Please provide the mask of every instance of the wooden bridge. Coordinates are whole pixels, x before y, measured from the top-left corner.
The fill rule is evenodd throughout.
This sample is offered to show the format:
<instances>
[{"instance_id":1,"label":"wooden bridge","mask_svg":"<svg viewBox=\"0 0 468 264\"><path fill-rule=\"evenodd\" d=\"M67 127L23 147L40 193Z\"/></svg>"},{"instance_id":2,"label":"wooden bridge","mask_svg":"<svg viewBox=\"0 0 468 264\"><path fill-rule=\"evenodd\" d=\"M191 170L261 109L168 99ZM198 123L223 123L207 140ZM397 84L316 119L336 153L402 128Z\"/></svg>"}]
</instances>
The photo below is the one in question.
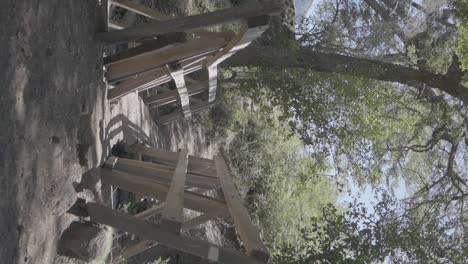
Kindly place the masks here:
<instances>
[{"instance_id":1,"label":"wooden bridge","mask_svg":"<svg viewBox=\"0 0 468 264\"><path fill-rule=\"evenodd\" d=\"M177 153L148 147L137 142L128 149L139 158L145 157L145 161L114 157L110 157L101 168L101 179L104 184L113 186L148 197L152 197L161 201L160 205L134 215L129 215L96 203L82 203L77 206L84 212L83 216L89 216L92 221L110 226L136 235L143 240L127 248L122 254L123 258L129 257L160 243L169 247L213 261L221 263L233 264L246 263L265 263L269 258L269 252L262 242L257 229L253 224L229 174L228 168L223 158L218 156L212 160L189 155L187 150L181 150ZM186 231L210 220L231 218L234 224L245 249L245 254L241 252L219 246L181 234L181 231ZM223 198L215 198L202 194L206 191L218 188L222 190ZM199 212L200 215L191 219L184 219L183 208ZM161 224L157 225L144 219L161 213ZM205 191L199 192L187 191L195 187Z\"/></svg>"},{"instance_id":2,"label":"wooden bridge","mask_svg":"<svg viewBox=\"0 0 468 264\"><path fill-rule=\"evenodd\" d=\"M191 118L192 114L208 107L213 103L216 97L218 71L217 66L236 52L247 46L268 28L270 16L279 14L283 10L284 4L282 0L270 0L193 16L174 18L147 7L128 0L108 0L107 13L112 6L118 6L155 21L146 24L130 27L120 21L108 20L108 27L115 30L98 34L98 39L108 44L133 42L133 48L105 57L106 79L112 87L108 92L108 99L112 101L134 91L142 91L155 88L159 91L156 95L143 98L144 102L151 108L155 108L177 102L182 108L178 111L161 117L160 123L164 124L181 117ZM162 36L176 32L186 32L195 36L186 42L173 43L168 45ZM234 22L240 23L240 29L237 34L231 31L216 32L205 29L207 27L224 24ZM191 79L187 75L200 70L207 70L208 79L203 81ZM163 92L158 87L173 80L176 86L176 90ZM202 100L196 100L191 97L204 93L208 95Z\"/></svg>"},{"instance_id":3,"label":"wooden bridge","mask_svg":"<svg viewBox=\"0 0 468 264\"><path fill-rule=\"evenodd\" d=\"M229 264L248 263L266 263L269 258L269 252L262 242L257 229L253 224L229 174L224 158L217 156L213 160L188 155L187 150L181 150L177 153L148 147L138 142L129 148L139 158L135 160L111 156L100 169L103 184L160 200L159 206L151 208L136 215L129 215L96 203L79 202L76 207L80 215L91 217L91 221L104 224L137 235L142 241L131 246L122 252L122 257L129 257L160 243L172 248L216 262ZM268 28L270 16L280 14L284 5L282 0L270 0L193 16L175 18L161 13L155 10L128 0L103 0L104 4L107 24L110 30L97 34L98 39L106 44L132 43L131 48L105 57L104 62L107 82L109 83L108 100L113 101L131 92L139 92L154 88L159 92L155 95L143 97L144 103L151 107L158 107L173 103L180 104L181 110L162 117L161 123L169 122L180 117L190 118L193 113L201 110L212 104L216 97L217 83L217 65L251 43ZM245 253L192 238L180 233L211 220L231 218L245 249ZM118 6L155 21L145 24L131 27L122 22L108 19L111 6ZM240 30L236 33L230 31L216 32L205 29L209 27L233 22L240 22ZM163 36L176 32L186 32L195 36L184 42L168 43ZM208 78L204 80L195 80L186 75L201 70L207 71ZM176 89L164 92L157 87L174 80ZM183 208L195 211L201 214L191 219L184 219ZM214 198L206 195L206 190L222 190L223 198ZM161 215L161 225L146 220L155 215ZM206 94L204 100L194 100L193 96ZM199 192L195 192L192 188L198 188Z\"/></svg>"}]
</instances>

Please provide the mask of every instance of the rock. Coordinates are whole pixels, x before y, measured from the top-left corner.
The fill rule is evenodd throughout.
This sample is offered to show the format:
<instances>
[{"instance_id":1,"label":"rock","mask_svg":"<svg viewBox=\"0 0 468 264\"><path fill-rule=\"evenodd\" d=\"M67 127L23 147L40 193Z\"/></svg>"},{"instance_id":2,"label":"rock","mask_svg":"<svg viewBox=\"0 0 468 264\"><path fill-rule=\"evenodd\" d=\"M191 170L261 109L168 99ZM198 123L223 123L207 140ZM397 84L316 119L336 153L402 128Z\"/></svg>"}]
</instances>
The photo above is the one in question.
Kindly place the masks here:
<instances>
[{"instance_id":1,"label":"rock","mask_svg":"<svg viewBox=\"0 0 468 264\"><path fill-rule=\"evenodd\" d=\"M95 260L104 260L110 251L112 242L112 235L110 229L91 223L84 223L75 221L71 223L70 227L64 232L60 240L59 254L69 257L76 258L89 262Z\"/></svg>"}]
</instances>

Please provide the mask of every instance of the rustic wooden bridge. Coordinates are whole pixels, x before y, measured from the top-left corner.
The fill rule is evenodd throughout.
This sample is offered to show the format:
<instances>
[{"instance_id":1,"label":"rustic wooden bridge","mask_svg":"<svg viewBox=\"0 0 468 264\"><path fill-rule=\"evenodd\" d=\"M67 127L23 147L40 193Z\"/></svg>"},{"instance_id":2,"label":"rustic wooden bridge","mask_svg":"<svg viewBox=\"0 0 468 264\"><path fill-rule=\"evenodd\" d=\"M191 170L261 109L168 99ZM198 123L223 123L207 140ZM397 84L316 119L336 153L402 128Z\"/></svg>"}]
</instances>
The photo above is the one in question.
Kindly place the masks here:
<instances>
[{"instance_id":1,"label":"rustic wooden bridge","mask_svg":"<svg viewBox=\"0 0 468 264\"><path fill-rule=\"evenodd\" d=\"M144 103L153 108L175 103L180 103L181 110L161 117L160 123L164 124L181 117L190 118L194 112L200 111L210 106L216 98L218 65L238 51L247 46L268 28L270 16L279 14L283 10L284 4L282 0L274 0L251 3L243 6L221 10L209 13L184 17L172 17L140 4L127 0L108 0L107 13L113 5L120 7L153 20L153 22L131 27L120 21L108 20L108 27L112 30L98 34L98 39L109 44L134 42L133 48L105 57L106 79L112 87L108 92L108 99L112 101L134 91L142 91L159 87L163 84L174 80L177 89L161 93L162 89L158 89L158 94L144 98ZM187 41L168 45L162 36L177 32L186 32L195 36ZM204 28L233 22L240 22L240 29L237 34L231 31L215 32ZM199 70L205 70L209 73L207 80L199 81L186 76ZM190 100L192 96L207 92L207 97L203 100Z\"/></svg>"},{"instance_id":2,"label":"rustic wooden bridge","mask_svg":"<svg viewBox=\"0 0 468 264\"><path fill-rule=\"evenodd\" d=\"M148 147L140 143L130 146L129 151L139 158L145 157L145 161L114 157L110 157L101 168L101 180L104 184L113 186L148 197L152 197L161 201L160 205L134 215L130 215L96 203L83 203L79 206L92 221L110 226L138 236L142 241L127 248L122 254L123 258L130 257L159 243L172 248L216 262L229 264L250 263L266 263L269 258L269 252L262 242L257 229L252 222L246 209L243 205L223 158L218 156L212 160L189 155L187 150L181 150L177 153ZM231 218L245 249L244 253L190 237L181 233L213 219L224 219ZM207 190L222 189L223 198L214 198L203 194ZM198 212L201 214L191 219L184 219L183 208ZM158 225L145 219L161 214L161 223ZM205 191L199 192L189 191L190 187Z\"/></svg>"}]
</instances>

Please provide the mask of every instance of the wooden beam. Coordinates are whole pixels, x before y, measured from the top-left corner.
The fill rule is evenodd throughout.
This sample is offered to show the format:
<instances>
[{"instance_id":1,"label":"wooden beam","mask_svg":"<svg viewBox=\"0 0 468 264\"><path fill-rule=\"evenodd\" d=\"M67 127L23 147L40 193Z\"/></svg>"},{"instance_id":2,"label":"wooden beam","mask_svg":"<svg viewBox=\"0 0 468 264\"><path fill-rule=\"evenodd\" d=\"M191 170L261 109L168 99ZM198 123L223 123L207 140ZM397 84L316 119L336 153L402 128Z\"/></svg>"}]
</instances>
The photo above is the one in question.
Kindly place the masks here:
<instances>
[{"instance_id":1,"label":"wooden beam","mask_svg":"<svg viewBox=\"0 0 468 264\"><path fill-rule=\"evenodd\" d=\"M151 107L157 107L169 104L177 101L178 97L178 93L175 89L171 91L167 92L155 95L156 96L150 96L144 97L142 98L145 104L151 105L149 106ZM187 83L187 87L188 95L191 96L199 94L204 92L208 90L208 84L203 82L195 84L191 84Z\"/></svg>"},{"instance_id":2,"label":"wooden beam","mask_svg":"<svg viewBox=\"0 0 468 264\"><path fill-rule=\"evenodd\" d=\"M159 244L150 240L142 240L128 247L120 254L121 258L125 259L131 257L140 253ZM216 215L210 214L203 214L198 216L183 223L181 230L185 232L217 217ZM135 215L136 218L143 219L137 215Z\"/></svg>"},{"instance_id":3,"label":"wooden beam","mask_svg":"<svg viewBox=\"0 0 468 264\"><path fill-rule=\"evenodd\" d=\"M140 75L135 78L129 79L117 85L113 88L109 90L108 95L108 100L116 100L123 96L132 92L136 90L141 91L153 87L161 85L170 81L172 79L166 69L161 67L144 73ZM182 62L182 64L184 67L184 72L188 74L201 69L203 65L202 61L207 57L204 56L202 57L196 57L186 61Z\"/></svg>"},{"instance_id":4,"label":"wooden beam","mask_svg":"<svg viewBox=\"0 0 468 264\"><path fill-rule=\"evenodd\" d=\"M121 51L121 52L104 57L104 65L110 65L116 62L123 61L130 58L158 49L173 43L169 43L169 41L164 37L158 37L157 39L153 39L144 41L138 46Z\"/></svg>"},{"instance_id":5,"label":"wooden beam","mask_svg":"<svg viewBox=\"0 0 468 264\"><path fill-rule=\"evenodd\" d=\"M188 162L188 150L181 150L179 154L179 158L169 190L165 201L165 205L163 209L162 218L162 227L166 228L172 232L179 233L183 223L184 193Z\"/></svg>"},{"instance_id":6,"label":"wooden beam","mask_svg":"<svg viewBox=\"0 0 468 264\"><path fill-rule=\"evenodd\" d=\"M108 82L112 82L125 79L166 65L177 62L184 59L190 58L195 56L212 52L221 48L226 44L226 41L218 39L209 39L206 38L202 39L196 39L183 43L174 44L130 58L116 62L108 66L106 76Z\"/></svg>"},{"instance_id":7,"label":"wooden beam","mask_svg":"<svg viewBox=\"0 0 468 264\"><path fill-rule=\"evenodd\" d=\"M207 67L217 66L222 62L234 54L238 51L246 47L253 41L259 37L264 31L268 29L270 17L267 15L250 18L242 21L241 28L236 36L228 42L226 46L221 51L207 59Z\"/></svg>"},{"instance_id":8,"label":"wooden beam","mask_svg":"<svg viewBox=\"0 0 468 264\"><path fill-rule=\"evenodd\" d=\"M153 197L159 200L165 200L169 189L168 185L158 183L153 181L149 181L143 178L120 171L115 171L105 168L101 168L101 180L106 184L115 186L131 192L138 193L149 197ZM214 198L188 191L186 191L184 197L184 206L189 209L205 213L217 213L221 218L228 214L226 204L222 201Z\"/></svg>"},{"instance_id":9,"label":"wooden beam","mask_svg":"<svg viewBox=\"0 0 468 264\"><path fill-rule=\"evenodd\" d=\"M113 20L109 20L108 23L108 27L116 30L120 30L128 27L129 26L125 23L120 21Z\"/></svg>"},{"instance_id":10,"label":"wooden beam","mask_svg":"<svg viewBox=\"0 0 468 264\"><path fill-rule=\"evenodd\" d=\"M162 116L161 118L160 116L159 123L162 125L164 125L174 121L183 117L184 116L182 111L176 111L176 112ZM191 108L191 110L192 114L200 112L212 106L214 104L212 103L206 103L204 104L193 105Z\"/></svg>"},{"instance_id":11,"label":"wooden beam","mask_svg":"<svg viewBox=\"0 0 468 264\"><path fill-rule=\"evenodd\" d=\"M208 98L208 102L210 103L214 102L216 97L217 83L217 65L212 65L207 68L208 72L209 91Z\"/></svg>"},{"instance_id":12,"label":"wooden beam","mask_svg":"<svg viewBox=\"0 0 468 264\"><path fill-rule=\"evenodd\" d=\"M216 262L228 264L237 264L241 263L248 264L255 264L262 263L257 260L249 257L239 252L212 244L206 241L198 240L188 236L174 234L163 229L154 224L147 221L141 220L121 212L116 211L104 206L94 203L87 203L84 206L92 221L113 227L138 236L144 239L151 240L162 244L174 249L191 254Z\"/></svg>"},{"instance_id":13,"label":"wooden beam","mask_svg":"<svg viewBox=\"0 0 468 264\"><path fill-rule=\"evenodd\" d=\"M138 213L133 217L144 220L156 215L162 213L164 205L164 201L156 206L148 209L139 213Z\"/></svg>"},{"instance_id":14,"label":"wooden beam","mask_svg":"<svg viewBox=\"0 0 468 264\"><path fill-rule=\"evenodd\" d=\"M129 159L119 158L114 168L116 170L134 175L145 179L149 181L152 181L163 184L170 184L173 180L173 176L175 169L168 167L164 167L160 165L148 162L137 161ZM198 187L208 189L215 189L219 187L219 182L217 178L209 177L195 173L191 172L187 176L186 185L189 187Z\"/></svg>"},{"instance_id":15,"label":"wooden beam","mask_svg":"<svg viewBox=\"0 0 468 264\"><path fill-rule=\"evenodd\" d=\"M126 0L112 0L113 4L121 7L141 15L158 21L163 21L172 19L175 17L160 12L152 8L133 2ZM231 33L223 32L213 32L203 29L195 29L190 32L195 33L201 36L206 36L226 38L232 37Z\"/></svg>"},{"instance_id":16,"label":"wooden beam","mask_svg":"<svg viewBox=\"0 0 468 264\"><path fill-rule=\"evenodd\" d=\"M129 258L149 249L158 245L158 243L150 240L143 240L129 246L123 250L120 256L121 259L125 259Z\"/></svg>"},{"instance_id":17,"label":"wooden beam","mask_svg":"<svg viewBox=\"0 0 468 264\"><path fill-rule=\"evenodd\" d=\"M208 221L212 220L216 218L216 215L215 215L207 213L206 214L202 214L199 216L193 218L183 223L182 226L181 231L187 231Z\"/></svg>"},{"instance_id":18,"label":"wooden beam","mask_svg":"<svg viewBox=\"0 0 468 264\"><path fill-rule=\"evenodd\" d=\"M171 76L175 83L178 93L181 105L182 111L184 115L185 118L187 119L191 118L190 103L188 91L185 81L184 72L183 67L179 64L173 64L168 66L169 71Z\"/></svg>"},{"instance_id":19,"label":"wooden beam","mask_svg":"<svg viewBox=\"0 0 468 264\"><path fill-rule=\"evenodd\" d=\"M256 258L262 261L267 261L269 258L269 251L264 245L259 235L258 229L254 226L246 208L243 206L242 201L236 189L231 177L227 166L223 158L219 156L215 156L215 162L225 199L232 218L241 239L244 244L248 255Z\"/></svg>"},{"instance_id":20,"label":"wooden beam","mask_svg":"<svg viewBox=\"0 0 468 264\"><path fill-rule=\"evenodd\" d=\"M185 32L200 28L228 23L245 18L257 17L262 15L279 14L284 8L284 0L271 0L269 1L251 3L237 7L221 10L205 14L176 18L159 22L151 23L143 25L112 32L106 32L97 34L97 38L102 41L108 43L117 43L130 41L143 38L147 38L174 32Z\"/></svg>"},{"instance_id":21,"label":"wooden beam","mask_svg":"<svg viewBox=\"0 0 468 264\"><path fill-rule=\"evenodd\" d=\"M128 147L128 151L132 153L140 153L145 156L151 157L156 161L171 166L175 166L177 159L177 153L171 151L148 147L140 143L136 143ZM213 160L190 155L189 154L189 159L188 170L190 174L197 174L217 178L216 171Z\"/></svg>"},{"instance_id":22,"label":"wooden beam","mask_svg":"<svg viewBox=\"0 0 468 264\"><path fill-rule=\"evenodd\" d=\"M111 0L112 4L123 8L129 10L133 12L147 17L152 19L159 20L166 20L171 18L171 16L166 15L152 8L127 0Z\"/></svg>"}]
</instances>

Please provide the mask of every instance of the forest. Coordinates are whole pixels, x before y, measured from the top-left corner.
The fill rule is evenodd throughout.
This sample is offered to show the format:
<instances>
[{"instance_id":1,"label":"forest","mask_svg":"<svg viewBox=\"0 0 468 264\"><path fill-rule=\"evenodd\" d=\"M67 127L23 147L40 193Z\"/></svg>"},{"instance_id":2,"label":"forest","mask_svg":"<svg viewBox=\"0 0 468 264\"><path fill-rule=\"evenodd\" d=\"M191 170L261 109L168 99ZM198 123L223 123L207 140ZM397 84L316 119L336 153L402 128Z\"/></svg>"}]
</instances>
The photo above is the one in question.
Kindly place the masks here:
<instances>
[{"instance_id":1,"label":"forest","mask_svg":"<svg viewBox=\"0 0 468 264\"><path fill-rule=\"evenodd\" d=\"M467 209L468 185L468 87L466 71L468 67L468 1L459 1L331 0L315 2L311 14L300 21L293 36L281 35L267 45L258 42L235 55L223 64L222 98L210 112L200 117L199 124L210 128L210 137L224 142L223 153L228 159L246 202L273 254L273 263L466 263L468 259L468 213Z\"/></svg>"}]
</instances>

